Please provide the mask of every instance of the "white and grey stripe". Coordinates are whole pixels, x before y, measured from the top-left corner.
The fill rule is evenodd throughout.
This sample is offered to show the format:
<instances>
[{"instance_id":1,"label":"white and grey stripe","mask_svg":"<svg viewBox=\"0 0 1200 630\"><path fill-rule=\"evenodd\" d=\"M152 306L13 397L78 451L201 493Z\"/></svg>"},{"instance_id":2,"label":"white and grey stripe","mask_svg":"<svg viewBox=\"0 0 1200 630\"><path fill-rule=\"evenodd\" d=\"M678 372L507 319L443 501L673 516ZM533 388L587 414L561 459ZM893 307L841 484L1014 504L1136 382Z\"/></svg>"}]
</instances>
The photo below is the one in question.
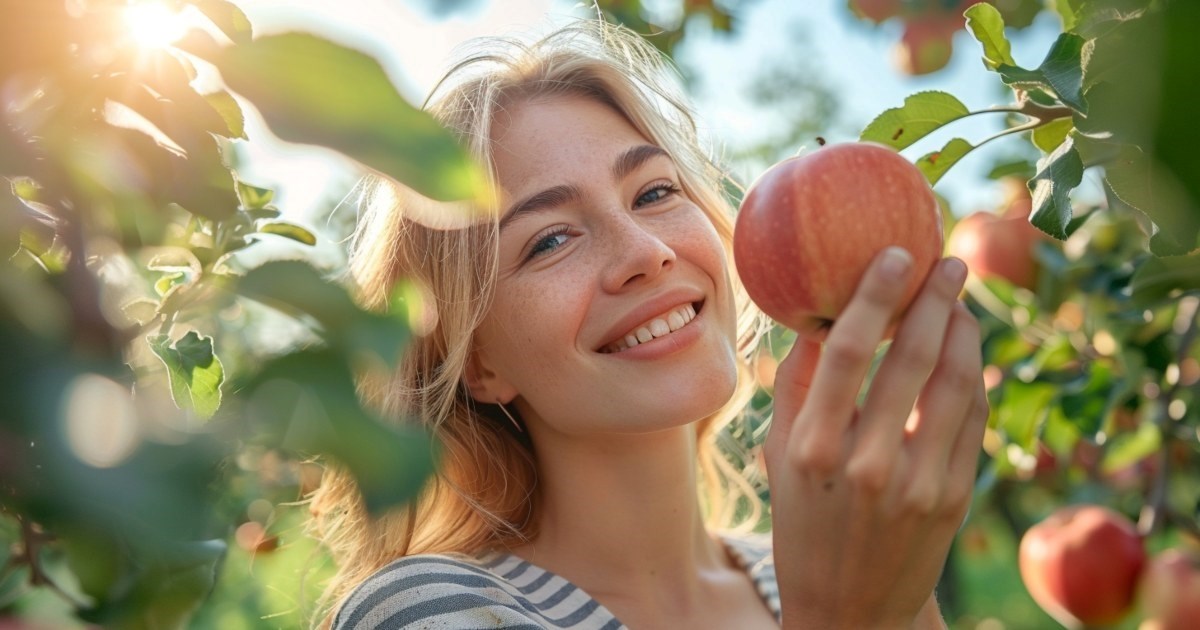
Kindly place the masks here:
<instances>
[{"instance_id":1,"label":"white and grey stripe","mask_svg":"<svg viewBox=\"0 0 1200 630\"><path fill-rule=\"evenodd\" d=\"M469 630L489 628L522 629L618 630L626 628L612 613L581 589L563 578L508 553L492 552L479 557L457 554L433 554L409 556L393 562L369 578L355 590L336 615L333 630L373 630L426 629ZM726 538L726 545L742 567L750 576L770 610L779 618L779 600L768 536L757 540Z\"/></svg>"}]
</instances>

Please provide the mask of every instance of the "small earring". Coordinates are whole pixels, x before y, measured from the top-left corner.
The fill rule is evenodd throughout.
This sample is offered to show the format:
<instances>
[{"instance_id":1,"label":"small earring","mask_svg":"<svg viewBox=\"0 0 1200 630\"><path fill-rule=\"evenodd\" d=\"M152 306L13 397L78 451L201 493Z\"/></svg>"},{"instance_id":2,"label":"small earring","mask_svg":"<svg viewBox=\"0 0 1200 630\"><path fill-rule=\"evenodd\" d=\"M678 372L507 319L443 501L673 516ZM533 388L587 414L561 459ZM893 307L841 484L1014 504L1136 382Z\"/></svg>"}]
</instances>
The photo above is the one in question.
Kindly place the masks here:
<instances>
[{"instance_id":1,"label":"small earring","mask_svg":"<svg viewBox=\"0 0 1200 630\"><path fill-rule=\"evenodd\" d=\"M502 412L510 421L518 432L524 433L524 429L515 419L502 403L498 399L495 404L500 408Z\"/></svg>"}]
</instances>

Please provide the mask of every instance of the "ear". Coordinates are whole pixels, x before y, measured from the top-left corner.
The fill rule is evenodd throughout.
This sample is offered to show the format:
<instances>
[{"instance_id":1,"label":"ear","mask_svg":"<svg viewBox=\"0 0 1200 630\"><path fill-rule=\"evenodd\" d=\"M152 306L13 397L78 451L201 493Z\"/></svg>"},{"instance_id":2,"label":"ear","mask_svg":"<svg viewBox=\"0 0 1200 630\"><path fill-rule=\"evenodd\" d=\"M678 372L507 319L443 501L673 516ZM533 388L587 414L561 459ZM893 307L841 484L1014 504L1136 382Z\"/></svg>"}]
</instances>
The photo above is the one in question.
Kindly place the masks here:
<instances>
[{"instance_id":1,"label":"ear","mask_svg":"<svg viewBox=\"0 0 1200 630\"><path fill-rule=\"evenodd\" d=\"M518 393L515 387L493 369L489 360L485 353L477 348L472 350L468 359L464 375L464 379L471 397L478 402L490 404L506 404L512 401Z\"/></svg>"}]
</instances>

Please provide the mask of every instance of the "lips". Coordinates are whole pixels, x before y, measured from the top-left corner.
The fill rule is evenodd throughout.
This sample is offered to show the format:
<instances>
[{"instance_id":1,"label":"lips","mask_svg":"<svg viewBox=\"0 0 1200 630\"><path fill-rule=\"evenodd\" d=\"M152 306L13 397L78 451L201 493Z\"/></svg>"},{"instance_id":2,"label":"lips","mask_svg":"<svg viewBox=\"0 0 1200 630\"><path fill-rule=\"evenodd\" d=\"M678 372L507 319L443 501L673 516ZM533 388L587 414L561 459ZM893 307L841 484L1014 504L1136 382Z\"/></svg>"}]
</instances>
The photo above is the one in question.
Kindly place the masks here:
<instances>
[{"instance_id":1,"label":"lips","mask_svg":"<svg viewBox=\"0 0 1200 630\"><path fill-rule=\"evenodd\" d=\"M619 320L603 337L604 341L595 350L601 353L614 353L668 335L689 324L702 309L704 298L699 292L683 291L673 291L648 300Z\"/></svg>"}]
</instances>

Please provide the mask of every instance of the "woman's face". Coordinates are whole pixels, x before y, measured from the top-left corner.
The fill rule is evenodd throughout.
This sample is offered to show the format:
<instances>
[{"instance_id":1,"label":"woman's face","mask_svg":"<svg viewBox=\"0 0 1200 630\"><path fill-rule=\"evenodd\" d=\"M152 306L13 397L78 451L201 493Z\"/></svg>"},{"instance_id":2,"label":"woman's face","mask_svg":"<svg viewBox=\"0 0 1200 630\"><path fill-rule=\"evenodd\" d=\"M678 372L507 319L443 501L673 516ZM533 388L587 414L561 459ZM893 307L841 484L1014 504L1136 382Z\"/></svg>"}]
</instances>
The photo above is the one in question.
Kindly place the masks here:
<instances>
[{"instance_id":1,"label":"woman's face","mask_svg":"<svg viewBox=\"0 0 1200 630\"><path fill-rule=\"evenodd\" d=\"M731 397L736 381L736 318L724 249L708 217L683 191L672 157L653 145L610 107L581 97L562 96L517 102L499 114L493 129L494 162L505 201L500 227L500 270L494 304L477 334L467 381L480 402L515 402L531 429L575 434L650 431L697 420L715 412Z\"/></svg>"}]
</instances>

